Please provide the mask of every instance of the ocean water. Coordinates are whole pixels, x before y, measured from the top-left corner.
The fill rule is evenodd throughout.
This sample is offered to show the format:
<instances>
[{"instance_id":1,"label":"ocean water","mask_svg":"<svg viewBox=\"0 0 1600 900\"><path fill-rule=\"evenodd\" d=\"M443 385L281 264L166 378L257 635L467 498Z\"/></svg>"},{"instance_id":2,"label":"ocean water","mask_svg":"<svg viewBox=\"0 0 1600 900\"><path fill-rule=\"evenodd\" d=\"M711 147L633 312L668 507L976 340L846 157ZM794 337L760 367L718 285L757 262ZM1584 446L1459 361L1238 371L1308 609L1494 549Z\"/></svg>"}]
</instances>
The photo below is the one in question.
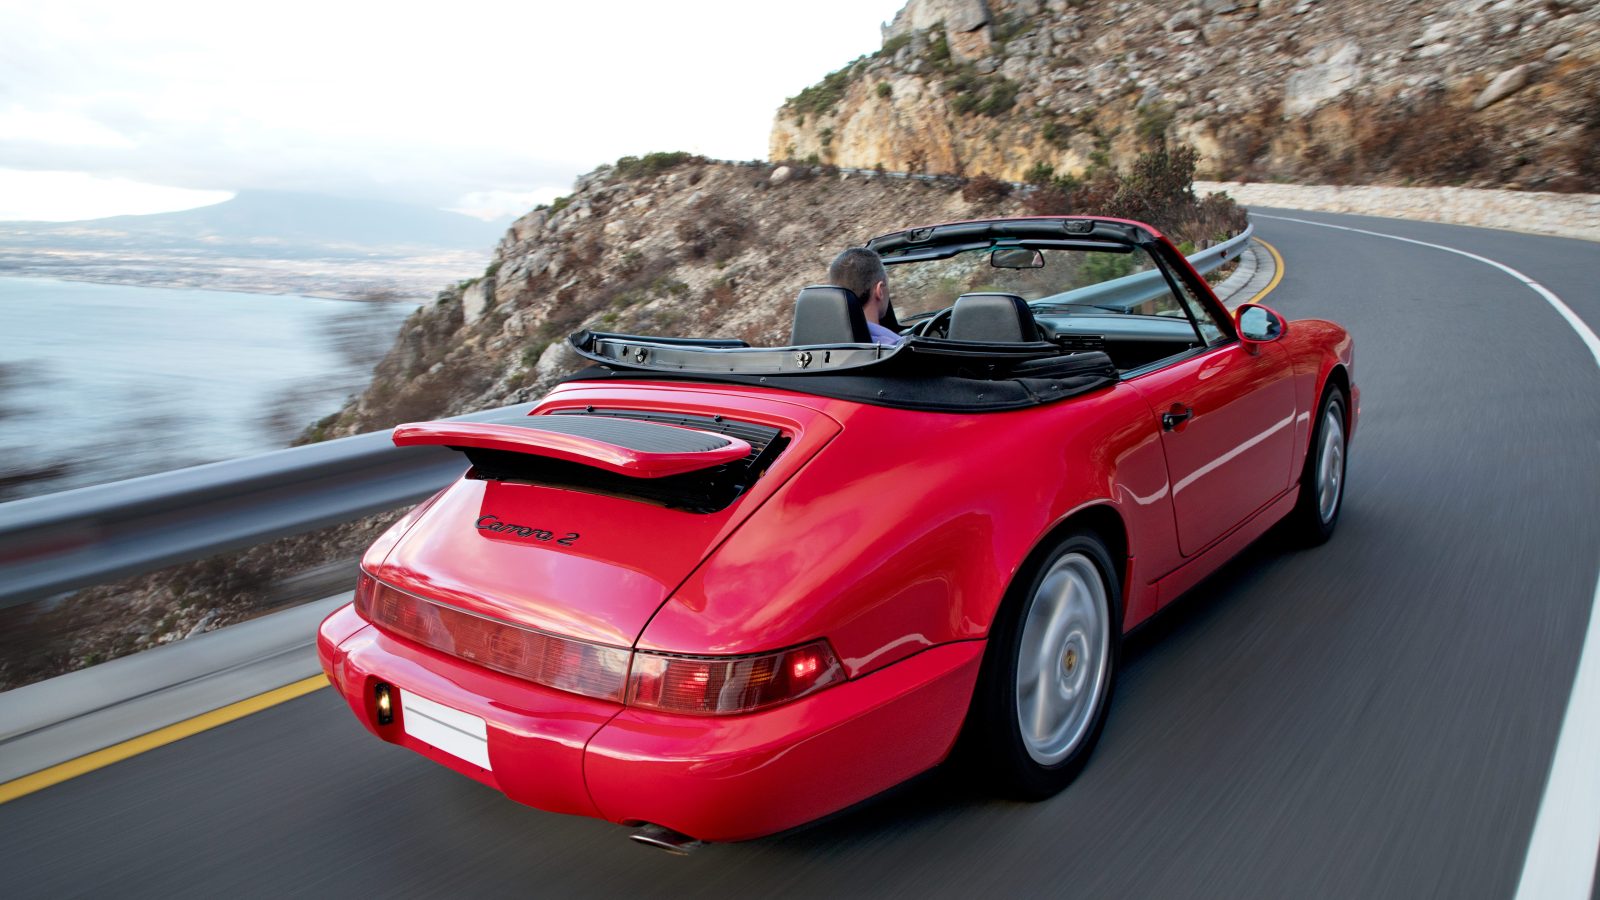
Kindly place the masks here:
<instances>
[{"instance_id":1,"label":"ocean water","mask_svg":"<svg viewBox=\"0 0 1600 900\"><path fill-rule=\"evenodd\" d=\"M373 365L390 347L402 321L416 307L280 295L95 284L28 278L0 278L0 499L12 499L285 447L305 426L331 412L366 385Z\"/></svg>"}]
</instances>

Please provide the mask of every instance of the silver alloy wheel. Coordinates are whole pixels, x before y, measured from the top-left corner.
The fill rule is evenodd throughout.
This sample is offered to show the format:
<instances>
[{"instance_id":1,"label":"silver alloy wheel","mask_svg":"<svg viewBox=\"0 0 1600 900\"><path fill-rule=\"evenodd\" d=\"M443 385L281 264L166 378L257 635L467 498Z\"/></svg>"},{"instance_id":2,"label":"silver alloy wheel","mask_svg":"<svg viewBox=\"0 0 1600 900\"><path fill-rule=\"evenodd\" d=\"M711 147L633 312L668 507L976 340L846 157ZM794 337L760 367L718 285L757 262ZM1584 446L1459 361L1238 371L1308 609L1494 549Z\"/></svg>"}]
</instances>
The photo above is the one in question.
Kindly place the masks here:
<instances>
[{"instance_id":1,"label":"silver alloy wheel","mask_svg":"<svg viewBox=\"0 0 1600 900\"><path fill-rule=\"evenodd\" d=\"M1345 446L1342 408L1336 403L1330 403L1325 412L1322 426L1323 438L1319 453L1317 467L1317 486L1320 521L1325 524L1331 521L1337 511L1341 496L1344 468L1344 454Z\"/></svg>"},{"instance_id":2,"label":"silver alloy wheel","mask_svg":"<svg viewBox=\"0 0 1600 900\"><path fill-rule=\"evenodd\" d=\"M1041 765L1053 765L1066 759L1081 743L1103 701L1109 663L1110 635L1109 593L1100 570L1088 556L1075 552L1063 555L1049 567L1030 600L1019 648L1016 676L1016 704L1021 736L1031 758Z\"/></svg>"}]
</instances>

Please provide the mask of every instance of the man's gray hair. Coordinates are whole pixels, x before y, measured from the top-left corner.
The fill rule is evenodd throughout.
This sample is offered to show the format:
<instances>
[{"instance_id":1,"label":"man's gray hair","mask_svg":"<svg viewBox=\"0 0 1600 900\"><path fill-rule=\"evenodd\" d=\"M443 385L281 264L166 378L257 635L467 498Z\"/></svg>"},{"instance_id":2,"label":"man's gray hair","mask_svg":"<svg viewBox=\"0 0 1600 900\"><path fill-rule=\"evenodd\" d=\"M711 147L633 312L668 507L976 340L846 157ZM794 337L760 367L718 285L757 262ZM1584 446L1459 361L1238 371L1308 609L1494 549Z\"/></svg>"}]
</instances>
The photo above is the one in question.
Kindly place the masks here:
<instances>
[{"instance_id":1,"label":"man's gray hair","mask_svg":"<svg viewBox=\"0 0 1600 900\"><path fill-rule=\"evenodd\" d=\"M851 290L862 304L869 302L871 290L876 283L887 281L886 270L879 255L868 247L851 247L840 253L832 262L828 272L828 283Z\"/></svg>"}]
</instances>

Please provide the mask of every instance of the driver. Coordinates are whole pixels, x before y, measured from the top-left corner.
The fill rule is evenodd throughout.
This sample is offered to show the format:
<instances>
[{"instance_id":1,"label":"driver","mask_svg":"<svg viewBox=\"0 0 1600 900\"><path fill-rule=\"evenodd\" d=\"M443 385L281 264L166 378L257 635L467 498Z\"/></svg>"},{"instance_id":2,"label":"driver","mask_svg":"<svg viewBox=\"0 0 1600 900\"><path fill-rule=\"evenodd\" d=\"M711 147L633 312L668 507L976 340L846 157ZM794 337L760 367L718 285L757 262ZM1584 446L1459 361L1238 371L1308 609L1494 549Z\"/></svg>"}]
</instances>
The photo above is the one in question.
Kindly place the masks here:
<instances>
[{"instance_id":1,"label":"driver","mask_svg":"<svg viewBox=\"0 0 1600 900\"><path fill-rule=\"evenodd\" d=\"M829 266L828 283L847 289L861 301L869 332L873 343L892 346L901 342L901 336L883 323L896 324L888 294L886 270L878 254L868 247L851 247L840 253Z\"/></svg>"}]
</instances>

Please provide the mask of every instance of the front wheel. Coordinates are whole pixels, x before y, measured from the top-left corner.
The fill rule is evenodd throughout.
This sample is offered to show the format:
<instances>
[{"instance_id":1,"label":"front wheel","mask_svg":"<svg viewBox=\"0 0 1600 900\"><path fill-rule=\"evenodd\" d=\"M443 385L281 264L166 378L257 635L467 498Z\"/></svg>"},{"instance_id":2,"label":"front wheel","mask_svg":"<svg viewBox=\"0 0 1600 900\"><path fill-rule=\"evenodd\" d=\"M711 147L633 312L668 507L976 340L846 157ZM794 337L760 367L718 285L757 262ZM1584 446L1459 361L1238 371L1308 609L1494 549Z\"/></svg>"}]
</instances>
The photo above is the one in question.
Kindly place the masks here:
<instances>
[{"instance_id":1,"label":"front wheel","mask_svg":"<svg viewBox=\"0 0 1600 900\"><path fill-rule=\"evenodd\" d=\"M1114 685L1120 645L1120 594L1114 564L1102 541L1090 532L1068 534L1023 575L1010 592L991 631L990 642L968 730L981 764L1005 793L1027 799L1041 799L1054 795L1072 781L1085 765L1103 729Z\"/></svg>"},{"instance_id":2,"label":"front wheel","mask_svg":"<svg viewBox=\"0 0 1600 900\"><path fill-rule=\"evenodd\" d=\"M1341 512L1345 483L1347 445L1346 415L1347 401L1344 389L1331 384L1326 390L1317 418L1302 476L1297 504L1290 514L1288 524L1292 537L1306 545L1316 545L1327 541L1335 529Z\"/></svg>"}]
</instances>

